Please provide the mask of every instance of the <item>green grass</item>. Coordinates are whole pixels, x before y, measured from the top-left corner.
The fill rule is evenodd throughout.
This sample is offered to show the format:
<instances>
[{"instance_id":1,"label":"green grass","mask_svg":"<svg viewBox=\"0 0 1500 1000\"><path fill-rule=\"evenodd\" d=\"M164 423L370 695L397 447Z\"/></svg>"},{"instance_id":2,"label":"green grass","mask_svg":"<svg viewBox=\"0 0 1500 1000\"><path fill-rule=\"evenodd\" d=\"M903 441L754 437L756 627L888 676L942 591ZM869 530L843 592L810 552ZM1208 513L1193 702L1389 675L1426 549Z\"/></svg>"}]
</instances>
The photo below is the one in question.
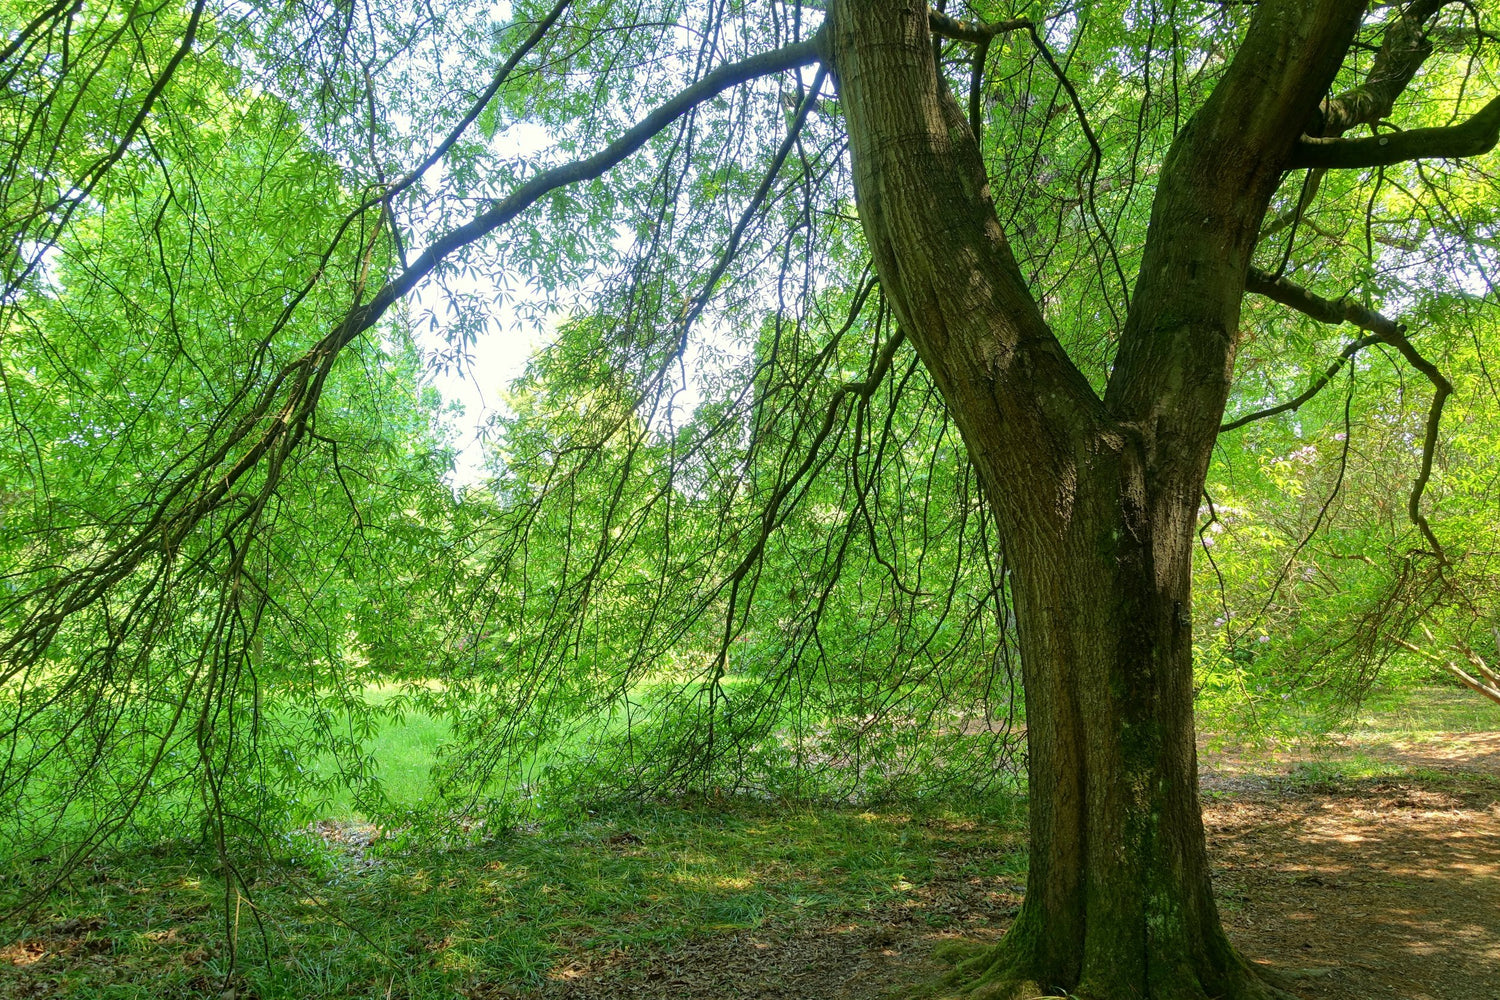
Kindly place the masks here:
<instances>
[{"instance_id":1,"label":"green grass","mask_svg":"<svg viewBox=\"0 0 1500 1000\"><path fill-rule=\"evenodd\" d=\"M1332 741L1379 741L1393 738L1422 739L1441 733L1486 732L1500 730L1500 705L1456 684L1408 684L1395 679L1389 684L1374 688L1352 712L1349 705L1316 691L1265 695L1250 702L1225 697L1221 692L1200 697L1195 710L1201 727L1217 741L1240 746L1259 744L1268 749L1316 748Z\"/></svg>"},{"instance_id":2,"label":"green grass","mask_svg":"<svg viewBox=\"0 0 1500 1000\"><path fill-rule=\"evenodd\" d=\"M1452 732L1483 732L1500 730L1500 705L1455 684L1449 685L1377 690L1363 703L1353 726L1355 732L1413 737Z\"/></svg>"},{"instance_id":3,"label":"green grass","mask_svg":"<svg viewBox=\"0 0 1500 1000\"><path fill-rule=\"evenodd\" d=\"M693 808L642 808L580 819L568 829L513 833L473 846L418 845L354 855L297 837L297 859L259 870L247 899L232 891L227 902L211 858L174 846L113 857L81 872L23 936L0 954L0 997L10 1000L43 983L65 995L138 1000L198 996L220 988L233 939L241 952L234 980L244 994L262 998L437 998L537 983L581 957L652 953L690 938L752 928L782 931L833 924L878 924L892 908L902 907L938 926L951 917L937 904L936 887L949 880L990 882L1001 892L1018 889L1025 866L1019 803L997 801L990 809L919 814L802 808L738 801Z\"/></svg>"},{"instance_id":4,"label":"green grass","mask_svg":"<svg viewBox=\"0 0 1500 1000\"><path fill-rule=\"evenodd\" d=\"M1264 731L1249 733L1219 732L1208 742L1225 744L1240 753L1266 752L1264 759L1277 786L1293 791L1335 790L1362 783L1393 779L1420 781L1440 789L1458 781L1452 771L1403 758L1406 749L1420 755L1424 746L1446 746L1454 735L1500 731L1500 706L1458 686L1433 685L1376 689L1339 728L1319 728L1304 719L1301 739L1267 739ZM1282 748L1307 757L1281 769L1269 751ZM1458 784L1488 784L1495 780L1481 774L1466 774Z\"/></svg>"},{"instance_id":5,"label":"green grass","mask_svg":"<svg viewBox=\"0 0 1500 1000\"><path fill-rule=\"evenodd\" d=\"M1355 782L1401 777L1407 775L1411 769L1399 763L1377 759L1365 753L1356 753L1337 757L1298 762L1291 765L1284 776L1277 783L1288 790L1307 791L1332 789Z\"/></svg>"},{"instance_id":6,"label":"green grass","mask_svg":"<svg viewBox=\"0 0 1500 1000\"><path fill-rule=\"evenodd\" d=\"M423 840L416 826L360 852L302 831L286 835L273 859L250 872L248 891L228 890L211 853L174 840L101 858L75 873L26 926L0 930L0 999L50 995L145 1000L217 996L230 971L240 998L375 998L432 1000L532 986L580 961L653 954L692 939L749 929L782 934L804 928L880 923L895 908L940 928L954 919L939 902L945 883L980 883L1008 899L1024 880L1024 802L997 797L986 804L911 812L822 808L741 800L551 816L545 826L506 831L479 844ZM1350 739L1338 753L1294 765L1283 779L1289 788L1311 788L1396 777L1444 780L1444 775L1419 773L1372 752L1391 741L1500 729L1500 709L1467 692L1449 687L1421 687L1372 695L1350 726ZM416 808L432 801L430 768L449 731L445 723L411 712L387 723L364 742L391 801ZM47 874L23 857L0 866L5 891L17 893ZM318 805L317 819L357 820L352 796L336 794ZM366 696L377 705L386 693L373 688Z\"/></svg>"},{"instance_id":7,"label":"green grass","mask_svg":"<svg viewBox=\"0 0 1500 1000\"><path fill-rule=\"evenodd\" d=\"M417 808L429 800L433 791L431 772L441 745L451 737L451 726L446 722L418 712L405 712L397 719L388 717L373 736L363 742L363 750L376 760L375 774L389 803L398 808ZM303 818L309 821L326 818L342 819L358 817L354 793L346 788L337 788L326 798L312 805ZM383 687L373 686L365 691L365 699L376 706L388 700L392 693ZM336 769L335 761L325 758L316 763L320 777L332 776Z\"/></svg>"}]
</instances>

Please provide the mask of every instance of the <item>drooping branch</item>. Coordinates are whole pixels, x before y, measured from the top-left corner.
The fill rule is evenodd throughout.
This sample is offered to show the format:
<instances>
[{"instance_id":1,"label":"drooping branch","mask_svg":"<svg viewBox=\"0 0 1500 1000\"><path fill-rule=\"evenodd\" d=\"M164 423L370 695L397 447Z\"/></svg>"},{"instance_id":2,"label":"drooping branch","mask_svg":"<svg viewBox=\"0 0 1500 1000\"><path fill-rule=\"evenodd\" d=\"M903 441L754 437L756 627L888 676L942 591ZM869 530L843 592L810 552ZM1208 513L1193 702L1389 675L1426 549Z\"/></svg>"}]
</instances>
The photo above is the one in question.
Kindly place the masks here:
<instances>
[{"instance_id":1,"label":"drooping branch","mask_svg":"<svg viewBox=\"0 0 1500 1000\"><path fill-rule=\"evenodd\" d=\"M1085 203L1094 221L1099 236L1104 243L1122 289L1124 300L1128 303L1130 295L1130 285L1121 266L1119 253L1108 228L1099 214L1097 204L1100 170L1104 160L1103 150L1089 119L1078 90L1033 23L1026 28L1033 45L1041 56L1061 88L1067 95L1081 129L1090 148L1090 155Z\"/></svg>"},{"instance_id":2,"label":"drooping branch","mask_svg":"<svg viewBox=\"0 0 1500 1000\"><path fill-rule=\"evenodd\" d=\"M779 524L782 506L819 459L821 446L832 431L839 412L847 399L854 397L867 400L874 394L889 371L896 353L905 340L905 333L898 328L881 349L865 378L844 383L835 389L825 406L823 419L800 465L777 489L766 505L762 515L761 531L749 550L726 578L726 583L737 586L758 561L771 534ZM856 302L856 311L864 303L861 299Z\"/></svg>"},{"instance_id":3,"label":"drooping branch","mask_svg":"<svg viewBox=\"0 0 1500 1000\"><path fill-rule=\"evenodd\" d=\"M1426 517L1421 510L1421 498L1431 476L1441 418L1446 401L1453 391L1453 386L1437 367L1420 354L1407 338L1403 330L1386 339L1406 360L1432 383L1434 391L1426 421L1420 470L1408 496L1408 517L1419 528L1434 554L1446 565L1447 559L1442 546L1433 533Z\"/></svg>"},{"instance_id":4,"label":"drooping branch","mask_svg":"<svg viewBox=\"0 0 1500 1000\"><path fill-rule=\"evenodd\" d=\"M1372 334L1357 339L1346 346L1338 357L1312 385L1302 393L1286 402L1247 414L1224 423L1220 428L1220 434L1238 429L1251 423L1283 413L1294 412L1321 392L1348 361L1365 348L1384 341L1382 337Z\"/></svg>"},{"instance_id":5,"label":"drooping branch","mask_svg":"<svg viewBox=\"0 0 1500 1000\"><path fill-rule=\"evenodd\" d=\"M1333 324L1348 322L1371 332L1373 338L1394 348L1434 386L1434 394L1426 420L1420 470L1408 497L1408 517L1421 532L1433 555L1446 562L1444 551L1421 508L1421 498L1430 479L1442 413L1447 399L1453 393L1453 386L1437 367L1423 356L1407 338L1404 326L1375 311L1346 299L1335 300L1327 299L1291 282L1252 268L1246 282L1247 290L1266 296L1322 322ZM1230 430L1256 419L1297 407L1285 405L1265 413L1253 414L1225 425L1220 430ZM1331 369L1321 385L1295 402L1298 407L1312 397L1342 364L1342 360ZM1346 353L1360 349L1351 344Z\"/></svg>"},{"instance_id":6,"label":"drooping branch","mask_svg":"<svg viewBox=\"0 0 1500 1000\"><path fill-rule=\"evenodd\" d=\"M274 485L281 466L306 433L323 388L343 347L379 322L386 312L449 256L510 222L540 199L562 187L597 178L645 145L651 138L694 107L728 89L762 76L819 62L822 33L808 40L719 67L674 96L594 155L541 172L470 221L441 236L367 302L353 306L316 345L281 369L233 429L167 492L138 531L95 560L57 580L35 596L36 607L21 625L0 643L0 659L8 664L0 674L2 682L40 656L67 618L98 599L157 553L172 559L183 539L210 514L232 501L237 485L256 468L268 468L268 483L260 491L264 496Z\"/></svg>"},{"instance_id":7,"label":"drooping branch","mask_svg":"<svg viewBox=\"0 0 1500 1000\"><path fill-rule=\"evenodd\" d=\"M714 290L738 252L743 235L750 222L759 211L793 147L799 138L812 109L816 104L827 75L827 67L821 67L788 128L787 134L773 158L772 162L732 231L728 241L697 295L692 298L684 309L681 321L681 336L685 338L692 324L709 302Z\"/></svg>"},{"instance_id":8,"label":"drooping branch","mask_svg":"<svg viewBox=\"0 0 1500 1000\"><path fill-rule=\"evenodd\" d=\"M1393 18L1369 73L1360 85L1328 99L1321 105L1318 124L1295 145L1289 168L1313 168L1296 207L1262 231L1262 237L1296 224L1312 200L1326 169L1385 166L1417 159L1471 157L1491 150L1500 140L1500 97L1458 125L1384 134L1358 139L1344 139L1343 134L1360 125L1374 126L1385 119L1432 51L1429 22L1454 0L1415 0ZM1371 333L1348 345L1323 378L1294 400L1223 424L1222 432L1277 413L1292 411L1313 397L1355 353L1376 341L1392 346L1433 384L1434 394L1427 417L1420 470L1408 497L1408 515L1440 562L1447 560L1420 506L1430 475L1443 408L1453 385L1407 339L1404 325L1347 298L1329 300L1277 275L1250 268L1245 289L1272 299L1319 321L1334 324L1348 322Z\"/></svg>"},{"instance_id":9,"label":"drooping branch","mask_svg":"<svg viewBox=\"0 0 1500 1000\"><path fill-rule=\"evenodd\" d=\"M1468 119L1458 125L1415 129L1358 139L1340 139L1303 138L1298 144L1290 164L1292 168L1364 168L1386 166L1418 159L1472 157L1488 152L1500 141L1500 98L1495 98Z\"/></svg>"},{"instance_id":10,"label":"drooping branch","mask_svg":"<svg viewBox=\"0 0 1500 1000\"><path fill-rule=\"evenodd\" d=\"M1304 180L1297 202L1293 206L1262 226L1259 239L1264 241L1277 234L1302 223L1306 212L1315 201L1327 171L1322 169L1310 170Z\"/></svg>"},{"instance_id":11,"label":"drooping branch","mask_svg":"<svg viewBox=\"0 0 1500 1000\"><path fill-rule=\"evenodd\" d=\"M929 11L929 29L933 35L974 44L968 104L968 119L977 143L982 137L982 82L988 51L994 38L1003 33L1025 30L1034 47L1068 98L1091 152L1086 197L1082 199L1093 216L1099 235L1105 243L1127 301L1129 297L1129 284L1120 265L1119 256L1108 228L1099 217L1096 202L1099 191L1099 172L1103 162L1103 152L1095 131L1090 122L1077 88L1042 36L1035 21L1028 18L1015 18L993 23L961 21L939 11Z\"/></svg>"},{"instance_id":12,"label":"drooping branch","mask_svg":"<svg viewBox=\"0 0 1500 1000\"><path fill-rule=\"evenodd\" d=\"M206 0L197 0L192 7L180 41L160 73L155 78L120 137L96 160L71 182L71 186L52 208L62 208L60 218L51 225L52 234L37 240L31 256L17 274L7 277L0 298L7 299L17 292L43 262L47 251L66 228L79 208L87 203L107 173L123 159L151 116L153 109L160 100L187 56L192 52L206 10Z\"/></svg>"},{"instance_id":13,"label":"drooping branch","mask_svg":"<svg viewBox=\"0 0 1500 1000\"><path fill-rule=\"evenodd\" d=\"M826 403L822 420L799 465L774 491L764 507L756 535L750 547L716 589L716 593L727 591L723 628L709 684L709 700L712 708L722 696L722 682L727 673L729 653L744 613L742 588L754 589L753 574L762 563L768 542L786 517L786 509L795 503L795 494L806 489L806 482L830 457L823 447L835 428L838 416L848 399L869 401L890 371L897 351L906 338L899 326L874 357L866 378L841 384ZM703 756L711 760L715 750L715 713L710 710ZM851 319L861 311L866 297L863 293L851 308Z\"/></svg>"},{"instance_id":14,"label":"drooping branch","mask_svg":"<svg viewBox=\"0 0 1500 1000\"><path fill-rule=\"evenodd\" d=\"M1019 30L1035 30L1034 22L1028 18L1015 18L997 22L964 21L938 10L929 10L929 28L934 36L973 44L975 48L972 58L968 106L970 126L977 142L981 139L982 125L982 82L989 49L994 39L1001 34Z\"/></svg>"}]
</instances>

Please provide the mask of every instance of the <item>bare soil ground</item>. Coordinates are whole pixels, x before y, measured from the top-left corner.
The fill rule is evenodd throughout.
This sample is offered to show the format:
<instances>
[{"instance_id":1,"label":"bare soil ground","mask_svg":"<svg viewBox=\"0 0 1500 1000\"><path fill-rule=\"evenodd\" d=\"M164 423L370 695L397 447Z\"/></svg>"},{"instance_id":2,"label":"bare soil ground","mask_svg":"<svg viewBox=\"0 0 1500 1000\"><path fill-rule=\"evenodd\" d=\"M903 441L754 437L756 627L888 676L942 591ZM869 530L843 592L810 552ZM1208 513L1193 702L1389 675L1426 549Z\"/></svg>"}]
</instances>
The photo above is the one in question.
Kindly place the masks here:
<instances>
[{"instance_id":1,"label":"bare soil ground","mask_svg":"<svg viewBox=\"0 0 1500 1000\"><path fill-rule=\"evenodd\" d=\"M1250 960L1268 968L1306 1000L1500 1000L1500 733L1441 734L1365 747L1352 743L1317 757L1291 754L1268 758L1221 750L1204 754L1205 817L1223 917L1231 938ZM623 1000L627 998L786 1000L882 1000L941 971L929 954L944 939L997 939L1019 902L1019 885L978 883L944 875L941 867L917 901L922 913L892 912L879 927L838 926L781 937L750 932L711 939L634 963L581 964L535 993L499 991L477 994L487 1000L524 995L550 1000ZM1340 755L1381 760L1398 777L1338 778ZM924 917L935 909L952 915L954 924L935 932Z\"/></svg>"},{"instance_id":2,"label":"bare soil ground","mask_svg":"<svg viewBox=\"0 0 1500 1000\"><path fill-rule=\"evenodd\" d=\"M1500 733L1447 734L1362 748L1360 752L1406 769L1401 777L1307 781L1306 761L1283 761L1254 788L1247 767L1230 756L1209 759L1219 770L1205 774L1207 792L1228 776L1239 787L1231 794L1212 798L1204 811L1223 915L1232 938L1247 956L1292 978L1299 993L1310 1000L1497 1000L1500 996Z\"/></svg>"}]
</instances>

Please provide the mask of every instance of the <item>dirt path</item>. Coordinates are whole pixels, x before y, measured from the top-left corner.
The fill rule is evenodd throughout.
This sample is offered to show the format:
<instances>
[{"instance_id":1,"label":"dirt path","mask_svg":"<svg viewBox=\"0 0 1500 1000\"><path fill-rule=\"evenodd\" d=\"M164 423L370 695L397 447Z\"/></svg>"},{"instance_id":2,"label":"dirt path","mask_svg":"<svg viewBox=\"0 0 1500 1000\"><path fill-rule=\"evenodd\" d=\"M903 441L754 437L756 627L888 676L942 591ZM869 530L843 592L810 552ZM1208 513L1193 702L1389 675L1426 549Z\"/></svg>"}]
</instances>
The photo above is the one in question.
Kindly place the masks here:
<instances>
[{"instance_id":1,"label":"dirt path","mask_svg":"<svg viewBox=\"0 0 1500 1000\"><path fill-rule=\"evenodd\" d=\"M1222 752L1205 755L1205 819L1223 918L1232 939L1250 960L1274 971L1305 1000L1500 1000L1500 732L1381 745L1381 758L1417 772L1403 778L1329 781L1303 757L1289 756L1270 762ZM942 908L963 929L934 932L921 912L892 912L881 926L847 926L784 937L746 933L708 940L632 966L586 971L528 995L546 1000L621 1000L625 998L783 1000L883 1000L904 985L927 979L942 968L928 958L934 946L947 938L998 938L1019 900L1018 886L977 884L939 874L922 895L921 909ZM499 990L483 1000L514 995Z\"/></svg>"},{"instance_id":2,"label":"dirt path","mask_svg":"<svg viewBox=\"0 0 1500 1000\"><path fill-rule=\"evenodd\" d=\"M1290 977L1303 997L1345 1000L1459 1000L1500 998L1500 805L1492 785L1488 795L1459 781L1445 790L1406 781L1378 780L1338 789L1225 801L1207 810L1211 854L1216 858L1218 892L1228 933L1247 956Z\"/></svg>"},{"instance_id":3,"label":"dirt path","mask_svg":"<svg viewBox=\"0 0 1500 1000\"><path fill-rule=\"evenodd\" d=\"M1366 744L1354 740L1332 756L1357 754L1406 769L1409 777L1338 781L1318 780L1320 768L1304 756L1284 758L1269 773L1234 755L1208 756L1205 787L1212 797L1204 810L1218 893L1228 932L1247 956L1290 977L1307 1000L1500 1000L1500 733L1467 733ZM1212 795L1217 783L1234 789L1229 795Z\"/></svg>"}]
</instances>

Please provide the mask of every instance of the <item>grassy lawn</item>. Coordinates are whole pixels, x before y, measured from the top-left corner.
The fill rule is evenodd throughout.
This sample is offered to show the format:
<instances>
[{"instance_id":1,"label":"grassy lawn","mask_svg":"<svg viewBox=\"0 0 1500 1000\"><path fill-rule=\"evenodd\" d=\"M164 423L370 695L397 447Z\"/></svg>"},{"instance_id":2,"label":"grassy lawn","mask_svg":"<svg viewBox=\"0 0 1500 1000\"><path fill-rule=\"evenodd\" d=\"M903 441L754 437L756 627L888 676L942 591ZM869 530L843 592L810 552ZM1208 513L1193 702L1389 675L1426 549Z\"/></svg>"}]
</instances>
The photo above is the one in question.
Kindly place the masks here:
<instances>
[{"instance_id":1,"label":"grassy lawn","mask_svg":"<svg viewBox=\"0 0 1500 1000\"><path fill-rule=\"evenodd\" d=\"M1025 866L1019 802L1001 800L984 809L919 813L805 808L738 800L688 807L645 808L579 818L565 829L517 831L473 845L351 845L300 834L290 846L298 857L257 871L248 894L226 893L211 856L169 847L106 858L78 873L67 892L0 953L0 998L32 996L37 989L99 998L199 997L223 984L232 940L240 953L233 982L242 994L270 998L335 997L445 998L537 983L566 973L585 957L596 963L624 953L648 953L693 938L747 928L787 931L833 923L878 925L893 908L906 908L936 928L956 920L932 893L934 883L955 878L992 885L996 894L1019 893Z\"/></svg>"},{"instance_id":2,"label":"grassy lawn","mask_svg":"<svg viewBox=\"0 0 1500 1000\"><path fill-rule=\"evenodd\" d=\"M1452 684L1441 686L1428 686L1398 690L1377 690L1363 705L1351 730L1351 736L1373 738L1392 736L1423 738L1443 733L1500 731L1500 706L1467 689Z\"/></svg>"},{"instance_id":3,"label":"grassy lawn","mask_svg":"<svg viewBox=\"0 0 1500 1000\"><path fill-rule=\"evenodd\" d=\"M361 822L347 802L326 802L316 824L283 836L271 859L244 873L249 889L227 888L213 853L175 840L99 858L73 874L64 889L23 925L0 934L0 1000L48 995L136 999L217 996L227 981L245 998L439 998L496 996L618 960L661 953L685 942L752 928L783 935L816 928L878 926L898 912L935 929L974 918L944 903L944 886L964 885L1002 912L1018 898L1024 878L1024 800L998 796L982 804L912 809L825 808L741 799L643 806L549 818L546 823L461 843L379 831ZM1392 747L1442 744L1437 734L1500 731L1500 709L1466 692L1448 688L1422 688L1372 697L1339 742L1281 772L1288 789L1413 772L1413 765L1390 757ZM369 744L394 799L416 805L430 794L428 770L447 727L425 716L409 715L375 735ZM41 868L13 858L0 872L13 892L44 876Z\"/></svg>"}]
</instances>

